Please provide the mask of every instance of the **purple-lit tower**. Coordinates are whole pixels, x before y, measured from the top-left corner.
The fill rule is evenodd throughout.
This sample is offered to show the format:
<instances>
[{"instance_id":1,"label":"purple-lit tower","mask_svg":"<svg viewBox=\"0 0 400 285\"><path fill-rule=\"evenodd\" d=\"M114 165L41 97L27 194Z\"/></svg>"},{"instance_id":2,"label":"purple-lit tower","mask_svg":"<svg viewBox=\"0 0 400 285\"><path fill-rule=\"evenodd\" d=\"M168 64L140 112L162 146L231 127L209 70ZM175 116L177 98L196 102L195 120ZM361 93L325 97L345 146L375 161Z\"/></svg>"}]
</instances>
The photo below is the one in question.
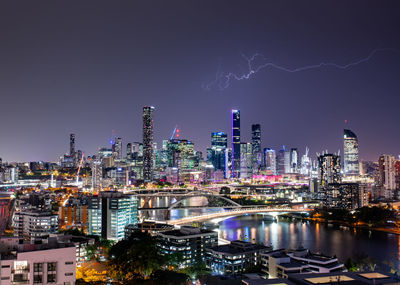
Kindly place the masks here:
<instances>
[{"instance_id":1,"label":"purple-lit tower","mask_svg":"<svg viewBox=\"0 0 400 285\"><path fill-rule=\"evenodd\" d=\"M238 110L232 109L232 177L235 178L239 178L240 176L240 110Z\"/></svg>"}]
</instances>

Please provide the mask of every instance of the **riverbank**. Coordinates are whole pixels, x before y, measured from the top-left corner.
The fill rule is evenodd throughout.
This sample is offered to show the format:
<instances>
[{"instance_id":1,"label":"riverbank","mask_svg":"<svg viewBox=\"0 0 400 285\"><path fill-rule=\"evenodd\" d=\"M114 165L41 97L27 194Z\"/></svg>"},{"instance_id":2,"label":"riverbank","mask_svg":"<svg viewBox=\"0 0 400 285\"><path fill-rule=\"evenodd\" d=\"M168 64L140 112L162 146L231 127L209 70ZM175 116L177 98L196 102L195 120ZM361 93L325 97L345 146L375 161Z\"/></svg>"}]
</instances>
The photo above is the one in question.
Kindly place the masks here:
<instances>
[{"instance_id":1,"label":"riverbank","mask_svg":"<svg viewBox=\"0 0 400 285\"><path fill-rule=\"evenodd\" d=\"M359 222L355 224L342 221L332 220L327 220L320 218L300 217L295 217L296 219L300 219L306 221L311 221L321 223L337 225L339 226L351 228L369 230L374 231L378 231L390 233L398 235L400 235L400 229L398 228L391 228L379 226L369 226L368 224Z\"/></svg>"}]
</instances>

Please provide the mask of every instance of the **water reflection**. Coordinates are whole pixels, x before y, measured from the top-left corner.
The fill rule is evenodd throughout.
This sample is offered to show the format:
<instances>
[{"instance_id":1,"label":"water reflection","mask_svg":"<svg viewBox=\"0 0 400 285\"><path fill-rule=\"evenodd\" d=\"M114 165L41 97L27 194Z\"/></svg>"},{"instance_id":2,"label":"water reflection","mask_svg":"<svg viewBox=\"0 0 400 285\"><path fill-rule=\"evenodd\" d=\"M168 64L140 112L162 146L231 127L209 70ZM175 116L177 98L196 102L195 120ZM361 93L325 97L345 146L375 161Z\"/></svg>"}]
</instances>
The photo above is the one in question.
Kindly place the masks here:
<instances>
[{"instance_id":1,"label":"water reflection","mask_svg":"<svg viewBox=\"0 0 400 285\"><path fill-rule=\"evenodd\" d=\"M385 261L394 263L395 267L400 269L399 259L400 255L400 239L397 235L380 232L357 229L357 231L347 230L343 230L336 226L309 222L304 223L296 221L291 222L280 219L278 223L264 219L259 215L247 215L249 216L235 217L219 222L219 232L220 236L229 240L242 239L247 237L250 241L261 242L267 245L272 244L275 249L280 248L295 248L301 245L315 252L319 252L330 255L336 255L344 263L348 257L353 257L357 255L367 255L376 260L381 264Z\"/></svg>"}]
</instances>

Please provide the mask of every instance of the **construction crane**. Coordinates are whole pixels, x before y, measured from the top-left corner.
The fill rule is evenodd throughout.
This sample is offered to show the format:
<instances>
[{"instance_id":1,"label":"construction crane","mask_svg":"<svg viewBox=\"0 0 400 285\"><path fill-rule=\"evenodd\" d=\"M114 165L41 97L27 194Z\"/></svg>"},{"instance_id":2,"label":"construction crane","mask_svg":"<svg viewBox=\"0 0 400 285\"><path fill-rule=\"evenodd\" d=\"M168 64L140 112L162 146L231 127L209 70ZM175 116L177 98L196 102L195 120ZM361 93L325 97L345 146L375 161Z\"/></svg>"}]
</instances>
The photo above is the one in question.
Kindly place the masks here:
<instances>
[{"instance_id":1,"label":"construction crane","mask_svg":"<svg viewBox=\"0 0 400 285\"><path fill-rule=\"evenodd\" d=\"M76 184L78 185L79 180L79 176L80 172L83 162L84 152L82 152L82 154L78 168L76 176Z\"/></svg>"},{"instance_id":2,"label":"construction crane","mask_svg":"<svg viewBox=\"0 0 400 285\"><path fill-rule=\"evenodd\" d=\"M176 125L170 138L171 141L175 136L176 134L176 137L179 137L180 133L179 135L180 130L179 130L177 125Z\"/></svg>"}]
</instances>

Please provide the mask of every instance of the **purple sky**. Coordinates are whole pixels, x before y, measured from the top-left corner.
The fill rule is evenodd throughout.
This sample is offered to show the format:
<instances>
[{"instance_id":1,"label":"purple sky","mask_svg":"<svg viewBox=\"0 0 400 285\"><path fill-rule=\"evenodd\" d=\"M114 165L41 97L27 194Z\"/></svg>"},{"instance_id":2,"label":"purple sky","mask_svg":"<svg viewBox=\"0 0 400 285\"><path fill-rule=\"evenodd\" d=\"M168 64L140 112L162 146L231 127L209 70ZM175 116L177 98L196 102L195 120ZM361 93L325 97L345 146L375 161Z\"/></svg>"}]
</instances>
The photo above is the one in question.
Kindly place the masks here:
<instances>
[{"instance_id":1,"label":"purple sky","mask_svg":"<svg viewBox=\"0 0 400 285\"><path fill-rule=\"evenodd\" d=\"M210 144L210 131L224 131L230 134L230 109L241 109L243 141L250 140L251 123L261 123L263 147L279 148L283 145L299 148L301 155L307 145L312 155L326 149L333 152L342 147L342 132L344 127L352 129L359 137L361 159L375 160L382 153L399 154L400 92L400 52L388 51L376 53L369 61L344 70L332 67L325 67L294 73L271 68L262 69L248 80L232 81L230 86L222 91L216 88L206 91L201 86L213 80L217 71L241 73L246 71L247 64L240 54L252 55L259 51L271 62L287 68L294 68L326 62L345 64L367 57L375 48L400 48L400 1L350 1L346 0L324 1L317 0L303 1L235 1L231 0L133 1L4 1L0 3L0 71L1 125L0 156L6 161L55 160L68 150L69 132L75 132L77 148L94 155L98 147L107 145L113 130L124 142L141 141L141 110L144 105L155 105L155 138L158 143L170 136L176 124L181 128L181 138L191 139L198 149L204 151Z\"/></svg>"}]
</instances>

